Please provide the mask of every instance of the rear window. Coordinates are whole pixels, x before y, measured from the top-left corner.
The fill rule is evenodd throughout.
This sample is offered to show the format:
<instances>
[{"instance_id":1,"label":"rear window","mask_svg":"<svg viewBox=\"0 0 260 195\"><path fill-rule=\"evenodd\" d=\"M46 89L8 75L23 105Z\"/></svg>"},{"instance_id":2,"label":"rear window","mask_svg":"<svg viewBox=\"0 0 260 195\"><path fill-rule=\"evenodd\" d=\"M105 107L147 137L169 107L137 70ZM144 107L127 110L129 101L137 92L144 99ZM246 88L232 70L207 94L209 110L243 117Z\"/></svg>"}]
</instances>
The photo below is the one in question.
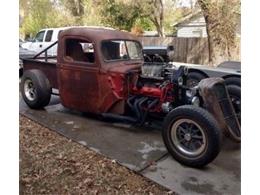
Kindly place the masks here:
<instances>
[{"instance_id":1,"label":"rear window","mask_svg":"<svg viewBox=\"0 0 260 195\"><path fill-rule=\"evenodd\" d=\"M94 51L94 47L93 43L89 42L85 40L79 39L67 39L65 43L66 50L65 51L65 60L68 61L82 62L89 63L93 63L95 62Z\"/></svg>"},{"instance_id":2,"label":"rear window","mask_svg":"<svg viewBox=\"0 0 260 195\"><path fill-rule=\"evenodd\" d=\"M48 30L45 38L45 42L50 42L52 38L53 30Z\"/></svg>"}]
</instances>

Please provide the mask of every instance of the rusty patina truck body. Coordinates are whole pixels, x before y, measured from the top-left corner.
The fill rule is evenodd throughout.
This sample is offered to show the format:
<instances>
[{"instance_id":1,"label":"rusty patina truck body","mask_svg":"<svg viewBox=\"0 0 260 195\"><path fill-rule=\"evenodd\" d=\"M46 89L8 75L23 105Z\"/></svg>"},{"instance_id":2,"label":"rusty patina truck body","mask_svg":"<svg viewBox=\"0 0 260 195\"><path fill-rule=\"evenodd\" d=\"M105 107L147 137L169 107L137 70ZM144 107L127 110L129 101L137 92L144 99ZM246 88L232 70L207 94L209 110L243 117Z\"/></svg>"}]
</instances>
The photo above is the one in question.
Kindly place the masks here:
<instances>
[{"instance_id":1,"label":"rusty patina truck body","mask_svg":"<svg viewBox=\"0 0 260 195\"><path fill-rule=\"evenodd\" d=\"M24 73L21 83L21 91L24 99L28 106L34 109L38 109L48 105L53 89L58 89L62 105L68 108L84 112L89 112L109 118L132 122L139 125L143 125L150 120L163 120L162 136L169 153L178 161L188 166L201 167L211 162L220 152L222 132L225 132L240 142L240 124L229 98L223 79L217 78L204 79L196 87L188 88L185 84L188 71L186 67L181 67L177 69L166 69L160 70L160 75L150 77L141 73L149 71L149 66L143 66L142 46L136 37L126 32L102 28L76 27L65 30L59 34L58 42L53 44L58 44L57 58L47 57L47 51L52 45L38 54L32 59L23 59Z\"/></svg>"}]
</instances>

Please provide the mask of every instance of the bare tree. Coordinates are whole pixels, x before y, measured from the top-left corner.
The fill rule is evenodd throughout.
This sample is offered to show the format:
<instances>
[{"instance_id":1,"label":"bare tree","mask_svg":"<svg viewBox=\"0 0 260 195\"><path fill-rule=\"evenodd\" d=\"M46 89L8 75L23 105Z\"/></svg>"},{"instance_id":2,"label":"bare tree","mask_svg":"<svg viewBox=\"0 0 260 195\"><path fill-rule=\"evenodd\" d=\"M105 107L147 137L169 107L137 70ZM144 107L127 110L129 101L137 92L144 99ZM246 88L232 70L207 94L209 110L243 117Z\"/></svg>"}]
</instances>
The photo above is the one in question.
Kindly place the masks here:
<instances>
[{"instance_id":1,"label":"bare tree","mask_svg":"<svg viewBox=\"0 0 260 195\"><path fill-rule=\"evenodd\" d=\"M138 7L142 8L142 10L141 17L145 17L149 19L155 26L159 36L162 37L164 37L164 0L144 0L140 1L132 2L135 3L139 6Z\"/></svg>"},{"instance_id":2,"label":"bare tree","mask_svg":"<svg viewBox=\"0 0 260 195\"><path fill-rule=\"evenodd\" d=\"M151 13L149 17L152 22L153 22L160 37L164 37L164 29L163 25L164 17L164 7L163 0L152 0L150 5L152 5L151 9Z\"/></svg>"}]
</instances>

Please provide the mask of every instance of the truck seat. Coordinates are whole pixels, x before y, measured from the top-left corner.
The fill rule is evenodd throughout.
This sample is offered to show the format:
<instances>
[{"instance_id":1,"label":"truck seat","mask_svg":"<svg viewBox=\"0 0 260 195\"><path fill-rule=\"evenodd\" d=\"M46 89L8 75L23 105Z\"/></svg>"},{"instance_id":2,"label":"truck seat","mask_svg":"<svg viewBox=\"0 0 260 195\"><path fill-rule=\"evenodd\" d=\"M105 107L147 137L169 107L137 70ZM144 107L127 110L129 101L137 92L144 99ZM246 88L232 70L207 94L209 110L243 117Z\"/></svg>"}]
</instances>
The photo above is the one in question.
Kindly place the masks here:
<instances>
[{"instance_id":1,"label":"truck seat","mask_svg":"<svg viewBox=\"0 0 260 195\"><path fill-rule=\"evenodd\" d=\"M89 62L89 60L85 54L81 45L81 44L75 41L71 41L67 46L67 56L71 57L74 61L78 61Z\"/></svg>"}]
</instances>

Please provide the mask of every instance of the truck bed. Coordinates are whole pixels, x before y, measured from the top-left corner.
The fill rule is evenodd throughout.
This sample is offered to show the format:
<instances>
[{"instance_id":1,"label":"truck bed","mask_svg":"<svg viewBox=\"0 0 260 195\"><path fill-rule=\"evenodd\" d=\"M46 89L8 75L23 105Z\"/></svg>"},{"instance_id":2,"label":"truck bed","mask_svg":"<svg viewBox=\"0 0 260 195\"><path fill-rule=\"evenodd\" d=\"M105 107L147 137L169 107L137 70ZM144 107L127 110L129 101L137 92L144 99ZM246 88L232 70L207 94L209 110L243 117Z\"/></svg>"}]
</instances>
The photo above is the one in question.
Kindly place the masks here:
<instances>
[{"instance_id":1,"label":"truck bed","mask_svg":"<svg viewBox=\"0 0 260 195\"><path fill-rule=\"evenodd\" d=\"M23 71L35 69L42 71L47 77L49 79L51 87L55 89L58 89L57 72L57 59L55 58L48 58L47 60L45 59L23 59Z\"/></svg>"}]
</instances>

